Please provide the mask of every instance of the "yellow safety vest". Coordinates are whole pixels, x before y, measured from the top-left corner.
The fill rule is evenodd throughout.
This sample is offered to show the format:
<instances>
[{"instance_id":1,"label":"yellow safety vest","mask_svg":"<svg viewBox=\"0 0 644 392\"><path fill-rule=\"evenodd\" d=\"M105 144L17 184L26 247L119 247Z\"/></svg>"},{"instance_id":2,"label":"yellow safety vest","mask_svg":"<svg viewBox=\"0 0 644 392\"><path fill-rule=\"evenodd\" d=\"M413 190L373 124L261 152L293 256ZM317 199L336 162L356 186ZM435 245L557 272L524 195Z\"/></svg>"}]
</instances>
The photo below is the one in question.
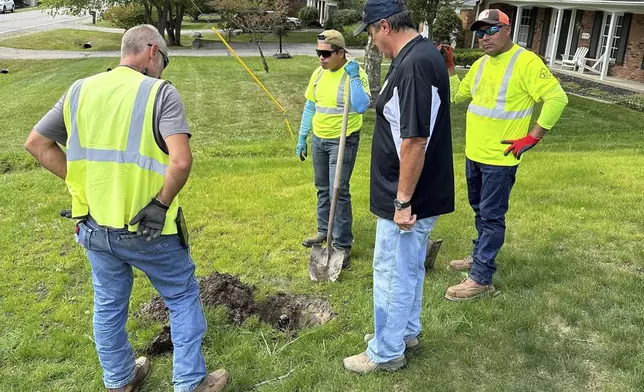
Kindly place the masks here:
<instances>
[{"instance_id":1,"label":"yellow safety vest","mask_svg":"<svg viewBox=\"0 0 644 392\"><path fill-rule=\"evenodd\" d=\"M313 74L306 93L306 98L315 103L316 110L313 120L312 128L315 135L321 138L328 139L336 138L340 137L344 107L346 100L347 91L350 87L350 81L346 72L342 69L335 71L325 70L320 66ZM363 121L363 116L350 108L347 129L347 136L361 129ZM361 69L361 76L364 71Z\"/></svg>"},{"instance_id":2,"label":"yellow safety vest","mask_svg":"<svg viewBox=\"0 0 644 392\"><path fill-rule=\"evenodd\" d=\"M539 120L544 127L552 127L560 115L567 100L557 80L537 55L514 44L512 49L496 57L484 56L475 62L462 82L456 77L449 78L453 101L458 102L471 97L472 100L468 108L466 123L466 155L469 159L486 164L505 166L517 165L519 161L511 154L503 155L509 145L501 144L501 140L512 140L524 137L528 133L535 102L545 97L562 96L561 102L556 104L558 110L543 111Z\"/></svg>"},{"instance_id":3,"label":"yellow safety vest","mask_svg":"<svg viewBox=\"0 0 644 392\"><path fill-rule=\"evenodd\" d=\"M122 228L161 191L170 157L159 148L155 140L153 128L155 103L159 89L166 81L148 77L127 67L119 67L111 71L99 74L75 82L68 91L64 103L64 121L69 134L67 144L67 172L66 183L72 198L72 216L78 217L90 214L97 223L105 227ZM166 221L162 234L177 234L175 221L179 204L177 196L167 212ZM128 226L128 231L136 231L138 225Z\"/></svg>"}]
</instances>

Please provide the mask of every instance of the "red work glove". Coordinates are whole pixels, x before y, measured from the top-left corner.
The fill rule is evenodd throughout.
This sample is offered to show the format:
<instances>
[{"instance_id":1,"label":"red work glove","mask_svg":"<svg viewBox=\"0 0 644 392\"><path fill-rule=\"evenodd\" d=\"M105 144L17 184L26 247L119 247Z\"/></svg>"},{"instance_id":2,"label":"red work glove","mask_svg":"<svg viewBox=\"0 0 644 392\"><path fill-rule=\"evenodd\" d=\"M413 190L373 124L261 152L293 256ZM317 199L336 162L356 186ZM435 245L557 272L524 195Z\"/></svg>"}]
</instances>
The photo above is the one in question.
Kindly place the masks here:
<instances>
[{"instance_id":1,"label":"red work glove","mask_svg":"<svg viewBox=\"0 0 644 392\"><path fill-rule=\"evenodd\" d=\"M447 68L454 68L455 66L453 58L453 48L448 44L439 44L435 46L441 53L445 61Z\"/></svg>"},{"instance_id":2,"label":"red work glove","mask_svg":"<svg viewBox=\"0 0 644 392\"><path fill-rule=\"evenodd\" d=\"M511 151L517 159L520 159L522 154L533 147L542 139L536 138L528 134L524 137L520 139L514 140L504 140L500 142L503 144L510 144L510 148L509 146L504 153L504 156L507 156Z\"/></svg>"}]
</instances>

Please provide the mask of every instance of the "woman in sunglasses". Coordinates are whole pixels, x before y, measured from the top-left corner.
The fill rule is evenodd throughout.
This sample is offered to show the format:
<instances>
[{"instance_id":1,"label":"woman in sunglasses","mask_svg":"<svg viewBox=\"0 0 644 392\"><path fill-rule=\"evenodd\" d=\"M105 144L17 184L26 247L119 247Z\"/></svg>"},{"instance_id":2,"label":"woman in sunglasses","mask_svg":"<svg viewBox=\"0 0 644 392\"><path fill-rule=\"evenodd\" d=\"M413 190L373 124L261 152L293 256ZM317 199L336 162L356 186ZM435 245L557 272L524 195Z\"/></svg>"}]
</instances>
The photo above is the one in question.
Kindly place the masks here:
<instances>
[{"instance_id":1,"label":"woman in sunglasses","mask_svg":"<svg viewBox=\"0 0 644 392\"><path fill-rule=\"evenodd\" d=\"M321 244L326 240L332 189L332 182L334 178L342 124L344 105L350 103L346 143L342 166L341 181L333 230L333 247L344 252L343 268L348 266L350 250L353 242L352 227L352 212L349 182L356 159L359 142L359 134L363 121L362 114L369 108L370 100L368 78L364 70L354 61L347 61L344 36L336 30L327 30L318 36L317 54L321 65L313 72L305 96L307 100L303 113L296 152L297 156L303 161L307 155L307 136L313 130L311 146L314 170L314 181L317 192L317 233L314 237L305 239L302 244L307 247ZM345 102L348 88L351 92L351 103Z\"/></svg>"},{"instance_id":2,"label":"woman in sunglasses","mask_svg":"<svg viewBox=\"0 0 644 392\"><path fill-rule=\"evenodd\" d=\"M446 298L455 301L471 300L495 291L492 281L496 268L495 259L504 242L506 225L505 220L510 195L522 154L534 147L559 119L568 100L558 81L538 56L512 42L510 21L507 15L498 9L489 9L482 12L470 28L477 36L485 55L474 63L462 82L455 73L451 47L442 45L441 50L444 54L450 75L451 101L458 102L473 99L468 108L466 124L466 176L469 202L475 213L475 225L477 233L472 252L461 260L453 260L449 266L456 271L470 271L469 276L460 283L447 289ZM535 126L530 130L531 117L535 102L543 101L543 107Z\"/></svg>"}]
</instances>

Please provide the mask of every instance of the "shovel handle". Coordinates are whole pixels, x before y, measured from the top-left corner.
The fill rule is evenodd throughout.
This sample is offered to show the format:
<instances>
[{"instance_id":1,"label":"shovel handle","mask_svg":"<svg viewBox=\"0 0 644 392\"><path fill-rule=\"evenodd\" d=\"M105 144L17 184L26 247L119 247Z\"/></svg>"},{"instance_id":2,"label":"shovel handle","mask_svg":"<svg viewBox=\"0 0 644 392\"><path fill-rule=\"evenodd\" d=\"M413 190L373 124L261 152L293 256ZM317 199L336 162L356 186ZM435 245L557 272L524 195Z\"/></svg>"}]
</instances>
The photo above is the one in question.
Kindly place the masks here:
<instances>
[{"instance_id":1,"label":"shovel handle","mask_svg":"<svg viewBox=\"0 0 644 392\"><path fill-rule=\"evenodd\" d=\"M343 160L345 148L348 123L349 110L351 103L350 101L351 95L350 83L348 88L346 89L347 93L344 103L343 118L340 138L336 164L336 168L333 187L333 192L330 210L327 238L327 248L331 250L332 244L332 234L339 190L341 180Z\"/></svg>"}]
</instances>

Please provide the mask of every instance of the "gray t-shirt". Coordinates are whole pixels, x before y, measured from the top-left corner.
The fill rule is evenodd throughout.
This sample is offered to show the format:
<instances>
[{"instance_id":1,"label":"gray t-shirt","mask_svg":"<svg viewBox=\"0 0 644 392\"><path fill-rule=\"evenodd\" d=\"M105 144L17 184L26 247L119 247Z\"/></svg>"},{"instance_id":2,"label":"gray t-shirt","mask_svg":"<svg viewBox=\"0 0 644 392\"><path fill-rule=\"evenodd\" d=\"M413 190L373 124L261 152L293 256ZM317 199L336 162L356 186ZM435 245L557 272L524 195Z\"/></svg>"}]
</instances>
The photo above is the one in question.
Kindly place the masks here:
<instances>
[{"instance_id":1,"label":"gray t-shirt","mask_svg":"<svg viewBox=\"0 0 644 392\"><path fill-rule=\"evenodd\" d=\"M186 119L183 104L179 94L176 88L167 82L161 88L158 94L160 95L156 102L155 119L156 128L159 132L163 139L175 134L187 134L191 136ZM68 133L64 121L63 107L66 93L56 104L36 125L34 129L41 135L62 145L66 145Z\"/></svg>"}]
</instances>

